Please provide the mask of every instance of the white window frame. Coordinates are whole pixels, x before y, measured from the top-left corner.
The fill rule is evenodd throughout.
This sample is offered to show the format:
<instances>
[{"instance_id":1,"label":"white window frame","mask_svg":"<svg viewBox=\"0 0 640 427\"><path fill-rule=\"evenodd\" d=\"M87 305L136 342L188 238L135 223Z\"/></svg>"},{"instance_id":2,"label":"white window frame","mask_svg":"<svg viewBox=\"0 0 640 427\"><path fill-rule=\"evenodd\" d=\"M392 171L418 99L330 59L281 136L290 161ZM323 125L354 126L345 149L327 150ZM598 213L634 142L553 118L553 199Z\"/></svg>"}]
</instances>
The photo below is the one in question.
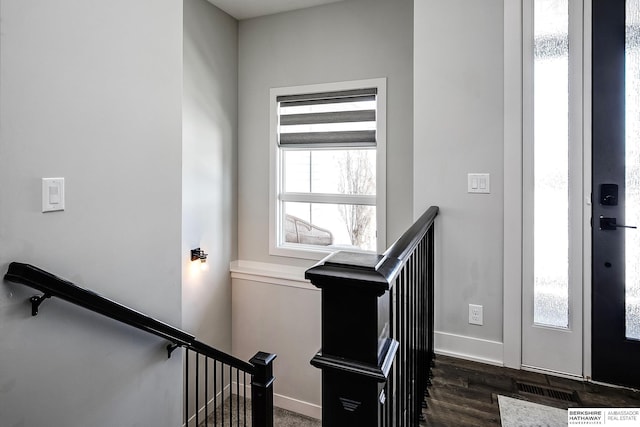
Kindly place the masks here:
<instances>
[{"instance_id":1,"label":"white window frame","mask_svg":"<svg viewBox=\"0 0 640 427\"><path fill-rule=\"evenodd\" d=\"M377 88L376 105L377 138L376 153L376 194L375 198L377 235L376 246L378 252L384 251L386 247L386 78L371 79L274 88L270 88L270 180L269 203L269 255L316 260L321 259L335 251L335 247L326 247L313 245L295 244L281 242L282 215L280 194L282 193L282 152L277 141L278 122L277 97L283 95L291 95L349 90L367 88ZM349 196L334 195L330 196L320 194L315 196L325 202L330 201L349 203ZM360 251L356 248L348 250Z\"/></svg>"}]
</instances>

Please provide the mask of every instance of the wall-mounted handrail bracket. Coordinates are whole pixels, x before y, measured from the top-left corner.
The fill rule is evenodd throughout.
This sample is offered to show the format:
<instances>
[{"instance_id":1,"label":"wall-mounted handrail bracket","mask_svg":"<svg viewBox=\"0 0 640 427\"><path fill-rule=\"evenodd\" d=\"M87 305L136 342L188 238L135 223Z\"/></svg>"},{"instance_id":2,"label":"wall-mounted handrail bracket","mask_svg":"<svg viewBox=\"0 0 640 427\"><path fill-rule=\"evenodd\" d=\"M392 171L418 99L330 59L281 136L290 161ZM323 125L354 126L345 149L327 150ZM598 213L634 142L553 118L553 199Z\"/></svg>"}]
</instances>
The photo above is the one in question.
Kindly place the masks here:
<instances>
[{"instance_id":1,"label":"wall-mounted handrail bracket","mask_svg":"<svg viewBox=\"0 0 640 427\"><path fill-rule=\"evenodd\" d=\"M172 353L178 348L181 347L176 343L171 343L166 346L167 352L167 358L171 358Z\"/></svg>"},{"instance_id":2,"label":"wall-mounted handrail bracket","mask_svg":"<svg viewBox=\"0 0 640 427\"><path fill-rule=\"evenodd\" d=\"M32 305L32 316L37 316L39 307L45 299L52 297L51 296L51 295L46 293L40 296L35 295L30 298L30 301Z\"/></svg>"}]
</instances>

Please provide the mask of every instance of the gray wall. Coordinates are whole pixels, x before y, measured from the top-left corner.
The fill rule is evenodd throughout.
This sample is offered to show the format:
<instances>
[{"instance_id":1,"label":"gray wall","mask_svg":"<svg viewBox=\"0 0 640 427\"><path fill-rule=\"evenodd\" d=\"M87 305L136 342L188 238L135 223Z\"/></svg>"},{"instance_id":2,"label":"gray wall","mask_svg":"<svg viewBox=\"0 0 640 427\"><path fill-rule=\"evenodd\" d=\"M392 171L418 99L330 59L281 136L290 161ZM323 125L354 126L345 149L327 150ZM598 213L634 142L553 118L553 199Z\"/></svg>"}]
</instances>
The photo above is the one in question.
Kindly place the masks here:
<instances>
[{"instance_id":1,"label":"gray wall","mask_svg":"<svg viewBox=\"0 0 640 427\"><path fill-rule=\"evenodd\" d=\"M256 281L233 278L233 351L246 360L251 357L258 351L272 352L278 355L274 363L274 375L276 379L274 385L275 405L316 418L321 418L321 371L311 366L309 362L321 346L321 303L320 292L316 289L268 284Z\"/></svg>"},{"instance_id":2,"label":"gray wall","mask_svg":"<svg viewBox=\"0 0 640 427\"><path fill-rule=\"evenodd\" d=\"M236 20L204 0L184 0L184 79L183 112L183 254L188 256L190 249L200 247L210 255L203 271L199 262L189 263L183 272L183 327L201 340L224 351L231 351L231 281L229 273L229 263L237 258L237 82L238 24Z\"/></svg>"},{"instance_id":3,"label":"gray wall","mask_svg":"<svg viewBox=\"0 0 640 427\"><path fill-rule=\"evenodd\" d=\"M351 0L297 11L241 21L239 33L239 165L238 201L239 233L238 241L239 259L253 261L302 266L310 266L314 261L269 256L269 88L276 87L387 77L387 240L390 244L411 224L413 212L413 169L412 153L413 143L412 111L413 103L413 0ZM318 417L321 402L320 372L308 363L320 346L320 295L317 291L238 279L233 282L233 352L242 358L251 357L258 349L280 354L275 363L277 401L284 406ZM277 335L272 339L264 339L266 334Z\"/></svg>"},{"instance_id":4,"label":"gray wall","mask_svg":"<svg viewBox=\"0 0 640 427\"><path fill-rule=\"evenodd\" d=\"M0 272L13 260L31 263L179 327L181 320L181 153L182 3L171 0L113 0L108 2L89 0L2 0L0 7ZM164 341L58 300L46 300L37 317L31 317L28 299L35 291L3 281L0 285L0 421L3 426L107 426L180 425L181 413L181 356L167 360ZM41 214L41 177L65 176L67 211Z\"/></svg>"},{"instance_id":5,"label":"gray wall","mask_svg":"<svg viewBox=\"0 0 640 427\"><path fill-rule=\"evenodd\" d=\"M239 204L239 259L306 265L310 262L268 256L269 234L269 88L276 87L386 77L388 97L387 129L387 241L390 245L412 222L412 112L413 0L351 0L312 8L247 20L240 22L239 58Z\"/></svg>"},{"instance_id":6,"label":"gray wall","mask_svg":"<svg viewBox=\"0 0 640 427\"><path fill-rule=\"evenodd\" d=\"M503 2L499 0L415 0L415 55L414 59L415 93L414 122L414 212L416 216L429 205L439 205L442 210L437 222L437 252L436 329L442 332L502 343L503 197ZM467 194L467 175L470 171L491 173L491 195ZM484 326L468 325L468 303L484 305ZM465 350L472 355L479 350L472 346Z\"/></svg>"}]
</instances>

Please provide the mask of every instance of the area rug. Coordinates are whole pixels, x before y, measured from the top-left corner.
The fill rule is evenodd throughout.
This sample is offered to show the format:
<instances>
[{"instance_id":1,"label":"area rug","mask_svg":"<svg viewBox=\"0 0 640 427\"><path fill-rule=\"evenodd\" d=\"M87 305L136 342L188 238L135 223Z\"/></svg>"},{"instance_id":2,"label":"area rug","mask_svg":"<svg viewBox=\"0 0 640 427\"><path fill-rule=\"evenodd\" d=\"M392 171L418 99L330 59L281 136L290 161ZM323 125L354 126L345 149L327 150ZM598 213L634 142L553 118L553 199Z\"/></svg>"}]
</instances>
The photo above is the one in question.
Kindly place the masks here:
<instances>
[{"instance_id":1,"label":"area rug","mask_svg":"<svg viewBox=\"0 0 640 427\"><path fill-rule=\"evenodd\" d=\"M499 395L498 400L501 419L501 423L503 427L563 427L568 425L567 411L565 410L542 405L522 400Z\"/></svg>"}]
</instances>

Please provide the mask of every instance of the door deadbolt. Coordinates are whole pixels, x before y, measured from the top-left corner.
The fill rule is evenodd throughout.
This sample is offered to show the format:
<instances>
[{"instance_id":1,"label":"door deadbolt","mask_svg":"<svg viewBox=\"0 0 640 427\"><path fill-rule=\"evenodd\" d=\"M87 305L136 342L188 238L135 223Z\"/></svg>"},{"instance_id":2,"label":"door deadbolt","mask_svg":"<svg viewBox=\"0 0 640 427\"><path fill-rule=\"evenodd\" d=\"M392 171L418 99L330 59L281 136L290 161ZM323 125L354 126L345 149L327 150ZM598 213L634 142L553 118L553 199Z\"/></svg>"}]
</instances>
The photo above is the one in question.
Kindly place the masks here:
<instances>
[{"instance_id":1,"label":"door deadbolt","mask_svg":"<svg viewBox=\"0 0 640 427\"><path fill-rule=\"evenodd\" d=\"M600 204L607 206L618 206L618 184L600 184Z\"/></svg>"}]
</instances>

